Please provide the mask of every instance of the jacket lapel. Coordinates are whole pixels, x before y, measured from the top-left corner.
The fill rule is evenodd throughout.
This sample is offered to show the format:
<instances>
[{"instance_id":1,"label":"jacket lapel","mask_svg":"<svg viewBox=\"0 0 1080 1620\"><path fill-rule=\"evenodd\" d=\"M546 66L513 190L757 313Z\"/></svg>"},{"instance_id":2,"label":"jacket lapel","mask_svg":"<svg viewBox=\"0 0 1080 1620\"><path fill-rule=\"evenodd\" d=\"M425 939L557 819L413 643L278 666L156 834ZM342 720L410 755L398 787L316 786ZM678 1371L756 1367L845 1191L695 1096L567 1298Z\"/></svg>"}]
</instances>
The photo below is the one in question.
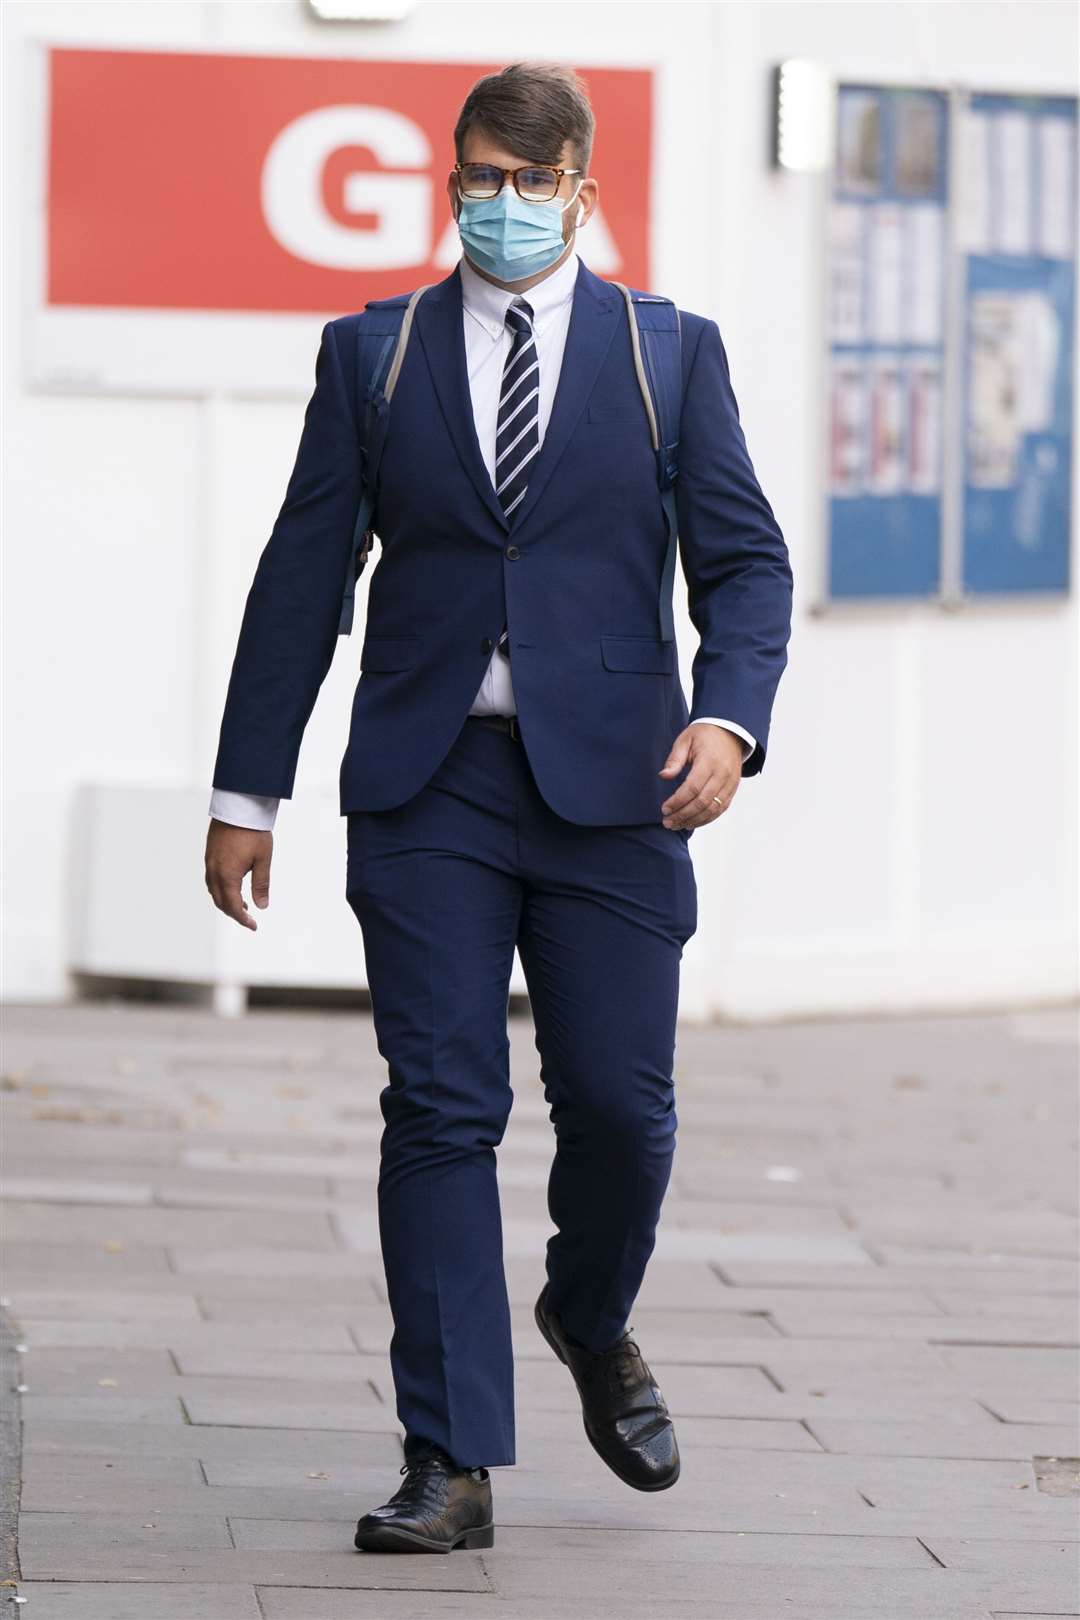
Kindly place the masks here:
<instances>
[{"instance_id":1,"label":"jacket lapel","mask_svg":"<svg viewBox=\"0 0 1080 1620\"><path fill-rule=\"evenodd\" d=\"M485 466L476 432L469 388L463 321L462 290L458 268L423 296L417 305L415 320L439 403L456 450L481 499L503 531L519 528L529 515L568 444L586 404L618 326L615 316L621 305L621 296L581 261L575 286L566 343L549 422L523 498L510 522L505 516Z\"/></svg>"},{"instance_id":2,"label":"jacket lapel","mask_svg":"<svg viewBox=\"0 0 1080 1620\"><path fill-rule=\"evenodd\" d=\"M524 498L513 515L512 526L516 531L528 518L568 444L592 391L618 325L615 315L622 303L621 295L587 268L583 260L579 265L562 363L551 412L541 447L533 466Z\"/></svg>"},{"instance_id":3,"label":"jacket lapel","mask_svg":"<svg viewBox=\"0 0 1080 1620\"><path fill-rule=\"evenodd\" d=\"M415 320L439 403L456 450L479 495L504 532L510 525L496 495L482 456L476 431L469 387L463 323L462 288L457 266L454 271L420 299L416 307Z\"/></svg>"}]
</instances>

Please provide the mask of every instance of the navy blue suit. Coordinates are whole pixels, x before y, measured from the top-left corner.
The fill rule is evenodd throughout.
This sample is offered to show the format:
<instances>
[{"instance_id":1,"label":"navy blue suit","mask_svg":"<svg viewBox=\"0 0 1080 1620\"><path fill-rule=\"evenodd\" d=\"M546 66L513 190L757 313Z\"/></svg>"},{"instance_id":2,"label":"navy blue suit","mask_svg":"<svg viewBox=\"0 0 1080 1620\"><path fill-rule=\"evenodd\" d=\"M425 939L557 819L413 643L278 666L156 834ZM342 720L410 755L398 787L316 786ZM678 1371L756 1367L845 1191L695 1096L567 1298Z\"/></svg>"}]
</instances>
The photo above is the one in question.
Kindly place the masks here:
<instances>
[{"instance_id":1,"label":"navy blue suit","mask_svg":"<svg viewBox=\"0 0 1080 1620\"><path fill-rule=\"evenodd\" d=\"M458 270L423 297L393 401L375 523L379 539L339 796L347 827L346 896L362 927L376 1039L388 1066L379 1183L380 1231L395 1328L390 1355L406 1445L433 1439L466 1467L514 1462L513 1374L494 1155L512 1106L505 1013L515 947L528 982L542 1081L557 1139L547 1198L556 1233L548 1243L549 1300L574 1338L601 1349L622 1333L652 1248L675 1143L673 1063L680 955L698 920L689 833L664 828L659 807L679 782L657 775L676 736L694 716L726 715L758 739L742 774L761 771L790 629L792 578L784 539L752 470L716 322L682 313L684 386L678 500L681 556L698 643L689 711L679 679L674 642L662 640L658 600L667 534L622 296L581 264L552 414L522 502L507 521L483 462L470 407ZM332 657L360 487L356 338L362 312L326 324L296 463L247 600L222 721L214 787L289 798L303 730ZM508 624L520 738L465 720L502 625Z\"/></svg>"}]
</instances>

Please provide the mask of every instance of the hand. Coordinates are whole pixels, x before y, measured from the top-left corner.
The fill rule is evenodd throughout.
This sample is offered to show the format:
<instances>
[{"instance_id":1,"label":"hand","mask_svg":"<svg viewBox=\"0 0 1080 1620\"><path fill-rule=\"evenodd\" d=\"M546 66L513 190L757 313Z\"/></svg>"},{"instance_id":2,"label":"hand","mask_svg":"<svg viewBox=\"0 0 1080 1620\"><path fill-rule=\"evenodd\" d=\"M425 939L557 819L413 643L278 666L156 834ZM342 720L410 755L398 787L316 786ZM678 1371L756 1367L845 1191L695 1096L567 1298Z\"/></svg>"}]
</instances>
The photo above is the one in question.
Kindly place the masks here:
<instances>
[{"instance_id":1,"label":"hand","mask_svg":"<svg viewBox=\"0 0 1080 1620\"><path fill-rule=\"evenodd\" d=\"M212 818L209 826L205 855L205 873L206 885L216 907L244 927L257 931L257 922L250 914L241 892L241 883L247 872L251 871L251 897L257 907L264 910L269 904L269 882L274 833L229 824Z\"/></svg>"},{"instance_id":2,"label":"hand","mask_svg":"<svg viewBox=\"0 0 1080 1620\"><path fill-rule=\"evenodd\" d=\"M662 805L663 825L670 828L699 827L715 820L728 808L741 782L743 758L743 746L738 736L722 727L709 723L688 725L676 738L665 764L658 774L669 777L677 774L689 759L692 768L679 787ZM718 804L713 796L718 796L723 802Z\"/></svg>"}]
</instances>

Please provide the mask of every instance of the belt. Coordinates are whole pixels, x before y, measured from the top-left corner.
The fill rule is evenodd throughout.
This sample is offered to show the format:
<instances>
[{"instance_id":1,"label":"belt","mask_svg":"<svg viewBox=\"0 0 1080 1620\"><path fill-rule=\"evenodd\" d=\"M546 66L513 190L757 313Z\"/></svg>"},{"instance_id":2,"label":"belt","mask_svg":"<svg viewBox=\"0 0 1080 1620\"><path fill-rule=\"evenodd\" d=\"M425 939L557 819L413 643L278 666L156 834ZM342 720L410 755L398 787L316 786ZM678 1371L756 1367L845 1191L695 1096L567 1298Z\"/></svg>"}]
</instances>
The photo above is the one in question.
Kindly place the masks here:
<instances>
[{"instance_id":1,"label":"belt","mask_svg":"<svg viewBox=\"0 0 1080 1620\"><path fill-rule=\"evenodd\" d=\"M480 723L497 728L512 738L520 740L521 734L517 715L489 714L491 715L467 715L468 720Z\"/></svg>"}]
</instances>

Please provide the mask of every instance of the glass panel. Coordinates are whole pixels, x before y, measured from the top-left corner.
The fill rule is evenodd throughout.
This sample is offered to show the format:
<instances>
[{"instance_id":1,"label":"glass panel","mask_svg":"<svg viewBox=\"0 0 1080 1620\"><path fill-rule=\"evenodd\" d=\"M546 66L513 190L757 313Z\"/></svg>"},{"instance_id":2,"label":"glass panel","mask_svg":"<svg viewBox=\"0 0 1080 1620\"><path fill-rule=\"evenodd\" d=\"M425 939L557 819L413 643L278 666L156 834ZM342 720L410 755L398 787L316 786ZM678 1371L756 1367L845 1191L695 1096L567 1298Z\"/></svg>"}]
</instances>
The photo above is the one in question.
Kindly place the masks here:
<instances>
[{"instance_id":1,"label":"glass panel","mask_svg":"<svg viewBox=\"0 0 1080 1620\"><path fill-rule=\"evenodd\" d=\"M541 201L551 200L556 196L559 180L559 176L555 169L543 166L530 165L516 170L515 183L520 196L528 200Z\"/></svg>"},{"instance_id":2,"label":"glass panel","mask_svg":"<svg viewBox=\"0 0 1080 1620\"><path fill-rule=\"evenodd\" d=\"M460 186L464 195L474 198L489 198L497 195L502 186L504 177L501 169L492 165L479 163L470 163L461 165L460 176Z\"/></svg>"}]
</instances>

